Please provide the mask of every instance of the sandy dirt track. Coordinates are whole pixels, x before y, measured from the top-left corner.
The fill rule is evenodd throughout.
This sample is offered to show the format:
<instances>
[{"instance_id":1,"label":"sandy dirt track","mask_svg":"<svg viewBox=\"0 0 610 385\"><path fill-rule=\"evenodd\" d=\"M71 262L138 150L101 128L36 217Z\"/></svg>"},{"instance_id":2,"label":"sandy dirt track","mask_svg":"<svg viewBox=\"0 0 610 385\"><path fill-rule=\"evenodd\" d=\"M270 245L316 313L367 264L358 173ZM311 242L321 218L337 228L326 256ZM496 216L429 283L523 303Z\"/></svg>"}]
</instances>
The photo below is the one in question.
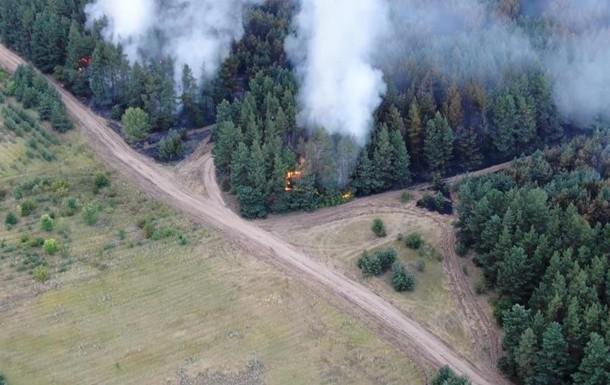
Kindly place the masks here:
<instances>
[{"instance_id":1,"label":"sandy dirt track","mask_svg":"<svg viewBox=\"0 0 610 385\"><path fill-rule=\"evenodd\" d=\"M393 340L397 346L416 351L420 358L436 366L448 365L461 374L467 375L475 385L497 385L509 383L488 363L471 363L461 356L424 328L383 299L374 294L362 285L338 273L321 263L317 262L278 237L251 222L245 221L229 209L223 202L222 196L214 177L213 161L209 156L202 161L205 168L207 196L193 192L183 185L173 173L134 151L123 141L121 137L109 128L106 121L95 114L55 82L53 82L64 101L77 126L89 142L93 150L110 166L135 183L144 191L180 210L196 220L214 226L254 254L269 258L309 285L350 303L355 311L379 328L381 333ZM24 61L3 46L0 46L0 64L13 72Z\"/></svg>"}]
</instances>

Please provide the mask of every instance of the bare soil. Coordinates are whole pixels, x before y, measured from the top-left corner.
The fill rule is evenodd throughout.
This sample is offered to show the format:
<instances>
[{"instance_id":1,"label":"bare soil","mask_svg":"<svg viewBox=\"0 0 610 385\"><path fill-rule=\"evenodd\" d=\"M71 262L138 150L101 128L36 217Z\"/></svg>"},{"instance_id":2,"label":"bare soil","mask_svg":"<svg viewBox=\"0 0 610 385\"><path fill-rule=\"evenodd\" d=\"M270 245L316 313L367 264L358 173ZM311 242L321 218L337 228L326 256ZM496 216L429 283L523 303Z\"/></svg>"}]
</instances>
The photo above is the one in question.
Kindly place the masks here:
<instances>
[{"instance_id":1,"label":"bare soil","mask_svg":"<svg viewBox=\"0 0 610 385\"><path fill-rule=\"evenodd\" d=\"M252 222L245 221L227 207L222 199L222 194L216 183L212 158L208 156L204 161L204 175L207 197L188 188L173 173L134 151L108 125L106 121L95 114L53 80L49 78L61 95L72 118L95 152L109 165L136 184L146 193L180 210L196 220L214 226L250 252L275 263L313 288L349 303L351 308L365 319L374 324L382 335L391 339L398 346L408 351L416 351L419 357L435 366L448 365L460 374L467 375L475 385L496 385L508 383L489 362L470 362L412 319L362 285L318 262L280 238ZM0 64L12 71L25 61L3 46L0 46Z\"/></svg>"}]
</instances>

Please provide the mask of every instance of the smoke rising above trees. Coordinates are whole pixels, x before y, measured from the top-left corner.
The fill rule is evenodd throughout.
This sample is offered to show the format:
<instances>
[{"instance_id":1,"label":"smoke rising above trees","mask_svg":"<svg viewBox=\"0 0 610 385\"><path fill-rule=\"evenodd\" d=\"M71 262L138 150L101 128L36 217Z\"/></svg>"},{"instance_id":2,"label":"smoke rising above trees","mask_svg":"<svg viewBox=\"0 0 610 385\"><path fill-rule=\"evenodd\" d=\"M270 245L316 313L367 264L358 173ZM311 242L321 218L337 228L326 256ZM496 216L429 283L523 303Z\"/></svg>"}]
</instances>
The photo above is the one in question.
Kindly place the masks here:
<instances>
[{"instance_id":1,"label":"smoke rising above trees","mask_svg":"<svg viewBox=\"0 0 610 385\"><path fill-rule=\"evenodd\" d=\"M552 79L554 99L564 118L586 126L598 117L610 117L610 40L610 3L603 0L535 0L531 1L475 0L361 0L343 1L301 0L301 9L294 22L295 35L286 40L286 49L296 68L297 77L301 84L300 97L300 122L312 128L323 126L331 132L352 135L365 142L373 122L373 115L388 84L409 84L410 72L403 69L430 66L443 73L451 82L463 83L474 80L488 84L500 82L505 73L525 67L538 66ZM543 23L534 32L518 19L529 15L538 16Z\"/></svg>"},{"instance_id":2,"label":"smoke rising above trees","mask_svg":"<svg viewBox=\"0 0 610 385\"><path fill-rule=\"evenodd\" d=\"M244 36L243 17L245 6L262 2L262 0L146 0L98 0L86 6L85 10L90 26L95 21L105 19L107 23L102 32L105 39L122 46L129 59L134 62L144 57L171 57L175 62L175 73L180 74L184 65L189 65L197 79L208 79L215 76L222 62L230 55L232 43Z\"/></svg>"}]
</instances>

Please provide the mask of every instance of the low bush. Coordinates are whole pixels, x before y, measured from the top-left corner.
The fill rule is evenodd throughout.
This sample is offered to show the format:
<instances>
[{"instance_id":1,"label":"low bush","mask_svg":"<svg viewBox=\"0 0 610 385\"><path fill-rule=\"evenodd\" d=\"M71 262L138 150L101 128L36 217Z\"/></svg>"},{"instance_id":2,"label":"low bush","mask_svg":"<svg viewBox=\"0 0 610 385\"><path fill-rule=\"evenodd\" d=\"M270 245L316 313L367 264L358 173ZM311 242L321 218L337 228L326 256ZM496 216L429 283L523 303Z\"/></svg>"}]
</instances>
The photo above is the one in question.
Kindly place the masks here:
<instances>
[{"instance_id":1,"label":"low bush","mask_svg":"<svg viewBox=\"0 0 610 385\"><path fill-rule=\"evenodd\" d=\"M43 231L50 232L55 228L55 222L53 218L48 214L44 214L41 218L40 220L41 228Z\"/></svg>"},{"instance_id":2,"label":"low bush","mask_svg":"<svg viewBox=\"0 0 610 385\"><path fill-rule=\"evenodd\" d=\"M6 215L5 220L5 224L7 228L9 230L18 223L18 219L14 212L10 212Z\"/></svg>"},{"instance_id":3,"label":"low bush","mask_svg":"<svg viewBox=\"0 0 610 385\"><path fill-rule=\"evenodd\" d=\"M392 284L395 290L399 292L410 291L414 291L416 283L414 275L408 271L406 269L401 263L397 262L393 264L392 269L393 274L392 277Z\"/></svg>"},{"instance_id":4,"label":"low bush","mask_svg":"<svg viewBox=\"0 0 610 385\"><path fill-rule=\"evenodd\" d=\"M54 255L59 251L59 247L57 241L54 239L48 239L44 241L43 248L48 255Z\"/></svg>"},{"instance_id":5,"label":"low bush","mask_svg":"<svg viewBox=\"0 0 610 385\"><path fill-rule=\"evenodd\" d=\"M412 233L410 234L404 238L405 244L408 248L415 250L419 250L422 247L424 243L422 236L418 233Z\"/></svg>"},{"instance_id":6,"label":"low bush","mask_svg":"<svg viewBox=\"0 0 610 385\"><path fill-rule=\"evenodd\" d=\"M175 130L171 130L166 137L161 140L159 144L159 158L165 161L169 161L174 160L180 158L183 154L183 144L182 137L179 132Z\"/></svg>"},{"instance_id":7,"label":"low bush","mask_svg":"<svg viewBox=\"0 0 610 385\"><path fill-rule=\"evenodd\" d=\"M430 211L434 211L444 215L449 215L453 213L453 204L451 200L447 198L439 191L435 196L428 194L424 195L417 203L418 207L424 208Z\"/></svg>"},{"instance_id":8,"label":"low bush","mask_svg":"<svg viewBox=\"0 0 610 385\"><path fill-rule=\"evenodd\" d=\"M105 173L101 172L97 172L94 178L94 193L96 193L100 190L102 189L110 186L110 181L108 177Z\"/></svg>"},{"instance_id":9,"label":"low bush","mask_svg":"<svg viewBox=\"0 0 610 385\"><path fill-rule=\"evenodd\" d=\"M19 210L20 214L22 217L26 217L30 215L36 210L37 206L32 200L27 199L22 202L19 206Z\"/></svg>"},{"instance_id":10,"label":"low bush","mask_svg":"<svg viewBox=\"0 0 610 385\"><path fill-rule=\"evenodd\" d=\"M48 269L47 266L43 265L39 265L34 268L34 269L32 273L34 280L35 280L42 283L47 281L49 277Z\"/></svg>"},{"instance_id":11,"label":"low bush","mask_svg":"<svg viewBox=\"0 0 610 385\"><path fill-rule=\"evenodd\" d=\"M412 195L410 192L406 191L402 193L400 199L401 203L405 204L410 202L412 199Z\"/></svg>"},{"instance_id":12,"label":"low bush","mask_svg":"<svg viewBox=\"0 0 610 385\"><path fill-rule=\"evenodd\" d=\"M64 202L64 206L63 215L66 216L72 216L76 214L80 206L80 203L77 198L73 197L68 197Z\"/></svg>"},{"instance_id":13,"label":"low bush","mask_svg":"<svg viewBox=\"0 0 610 385\"><path fill-rule=\"evenodd\" d=\"M96 205L92 204L88 204L83 207L81 211L82 217L84 221L87 225L92 226L96 224L98 220L99 214L99 207Z\"/></svg>"},{"instance_id":14,"label":"low bush","mask_svg":"<svg viewBox=\"0 0 610 385\"><path fill-rule=\"evenodd\" d=\"M366 276L379 276L388 270L396 260L397 254L394 249L388 248L390 249L379 250L371 254L365 251L358 261L358 266Z\"/></svg>"},{"instance_id":15,"label":"low bush","mask_svg":"<svg viewBox=\"0 0 610 385\"><path fill-rule=\"evenodd\" d=\"M418 260L416 263L416 268L418 272L425 272L426 266L426 262L422 259L418 259Z\"/></svg>"},{"instance_id":16,"label":"low bush","mask_svg":"<svg viewBox=\"0 0 610 385\"><path fill-rule=\"evenodd\" d=\"M373 219L373 223L371 229L376 236L381 238L386 236L387 235L384 223L380 218Z\"/></svg>"}]
</instances>

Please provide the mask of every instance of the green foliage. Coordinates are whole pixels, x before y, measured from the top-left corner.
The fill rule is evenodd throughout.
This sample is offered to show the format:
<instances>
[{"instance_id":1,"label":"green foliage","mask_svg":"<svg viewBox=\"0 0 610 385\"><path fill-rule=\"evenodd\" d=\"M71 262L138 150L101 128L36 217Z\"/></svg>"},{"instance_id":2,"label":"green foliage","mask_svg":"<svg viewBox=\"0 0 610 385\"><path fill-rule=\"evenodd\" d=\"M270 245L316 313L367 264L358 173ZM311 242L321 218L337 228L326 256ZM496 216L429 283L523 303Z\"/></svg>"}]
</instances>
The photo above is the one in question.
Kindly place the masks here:
<instances>
[{"instance_id":1,"label":"green foliage","mask_svg":"<svg viewBox=\"0 0 610 385\"><path fill-rule=\"evenodd\" d=\"M140 140L145 138L151 129L151 125L149 116L143 109L129 107L122 116L123 129L129 140L134 141Z\"/></svg>"},{"instance_id":2,"label":"green foliage","mask_svg":"<svg viewBox=\"0 0 610 385\"><path fill-rule=\"evenodd\" d=\"M48 239L44 241L43 248L48 255L54 255L59 251L59 247L57 241L54 239Z\"/></svg>"},{"instance_id":3,"label":"green foliage","mask_svg":"<svg viewBox=\"0 0 610 385\"><path fill-rule=\"evenodd\" d=\"M27 199L20 203L19 208L20 215L23 217L26 217L32 214L37 207L36 203L31 200Z\"/></svg>"},{"instance_id":4,"label":"green foliage","mask_svg":"<svg viewBox=\"0 0 610 385\"><path fill-rule=\"evenodd\" d=\"M447 366L440 369L432 381L432 385L471 385L470 381L467 378L458 376Z\"/></svg>"},{"instance_id":5,"label":"green foliage","mask_svg":"<svg viewBox=\"0 0 610 385\"><path fill-rule=\"evenodd\" d=\"M159 146L159 157L165 161L169 161L177 159L181 157L183 153L183 144L182 137L180 133L174 130L170 130L170 132L160 141Z\"/></svg>"},{"instance_id":6,"label":"green foliage","mask_svg":"<svg viewBox=\"0 0 610 385\"><path fill-rule=\"evenodd\" d=\"M94 193L96 193L100 190L101 190L110 186L110 181L108 177L105 173L101 172L97 172L95 175L94 180Z\"/></svg>"},{"instance_id":7,"label":"green foliage","mask_svg":"<svg viewBox=\"0 0 610 385\"><path fill-rule=\"evenodd\" d=\"M32 274L33 278L38 282L44 283L45 282L49 279L49 276L48 267L44 265L38 265L33 269Z\"/></svg>"},{"instance_id":8,"label":"green foliage","mask_svg":"<svg viewBox=\"0 0 610 385\"><path fill-rule=\"evenodd\" d=\"M530 158L519 161L507 172L467 181L460 186L459 220L458 224L460 243L477 251L476 261L482 268L485 280L499 295L494 312L502 321L504 332L503 344L507 354L501 363L502 370L519 382L534 385L563 384L596 384L605 381L605 362L594 367L586 357L605 354L605 342L590 334L607 337L609 295L606 289L610 275L608 261L610 254L610 210L606 210L608 198L607 185L610 174L599 161L610 142L608 134L599 134L590 139L577 138L562 147L536 153Z\"/></svg>"},{"instance_id":9,"label":"green foliage","mask_svg":"<svg viewBox=\"0 0 610 385\"><path fill-rule=\"evenodd\" d=\"M55 222L53 218L49 215L45 214L41 217L40 221L40 225L42 230L48 232L50 232L54 230L55 226Z\"/></svg>"},{"instance_id":10,"label":"green foliage","mask_svg":"<svg viewBox=\"0 0 610 385\"><path fill-rule=\"evenodd\" d=\"M414 250L418 250L424 245L424 241L422 237L419 233L412 233L410 234L404 238L405 245L409 248L413 249Z\"/></svg>"},{"instance_id":11,"label":"green foliage","mask_svg":"<svg viewBox=\"0 0 610 385\"><path fill-rule=\"evenodd\" d=\"M392 267L392 284L395 290L399 292L410 291L414 291L416 284L415 276L411 273L399 262L395 262Z\"/></svg>"},{"instance_id":12,"label":"green foliage","mask_svg":"<svg viewBox=\"0 0 610 385\"><path fill-rule=\"evenodd\" d=\"M388 270L396 260L397 254L394 249L385 249L383 250L379 250L371 254L365 251L358 261L358 266L366 276L377 276L382 274Z\"/></svg>"},{"instance_id":13,"label":"green foliage","mask_svg":"<svg viewBox=\"0 0 610 385\"><path fill-rule=\"evenodd\" d=\"M83 220L86 224L90 226L94 226L98 221L99 217L99 207L92 203L90 203L82 207L81 213Z\"/></svg>"},{"instance_id":14,"label":"green foliage","mask_svg":"<svg viewBox=\"0 0 610 385\"><path fill-rule=\"evenodd\" d=\"M401 203L405 204L409 203L412 199L412 195L410 192L406 191L402 193L400 199Z\"/></svg>"},{"instance_id":15,"label":"green foliage","mask_svg":"<svg viewBox=\"0 0 610 385\"><path fill-rule=\"evenodd\" d=\"M8 212L5 218L5 224L7 228L9 230L18 223L18 219L14 212Z\"/></svg>"},{"instance_id":16,"label":"green foliage","mask_svg":"<svg viewBox=\"0 0 610 385\"><path fill-rule=\"evenodd\" d=\"M382 238L387 236L387 234L384 223L380 218L375 218L373 221L371 229L374 234L378 237Z\"/></svg>"}]
</instances>

